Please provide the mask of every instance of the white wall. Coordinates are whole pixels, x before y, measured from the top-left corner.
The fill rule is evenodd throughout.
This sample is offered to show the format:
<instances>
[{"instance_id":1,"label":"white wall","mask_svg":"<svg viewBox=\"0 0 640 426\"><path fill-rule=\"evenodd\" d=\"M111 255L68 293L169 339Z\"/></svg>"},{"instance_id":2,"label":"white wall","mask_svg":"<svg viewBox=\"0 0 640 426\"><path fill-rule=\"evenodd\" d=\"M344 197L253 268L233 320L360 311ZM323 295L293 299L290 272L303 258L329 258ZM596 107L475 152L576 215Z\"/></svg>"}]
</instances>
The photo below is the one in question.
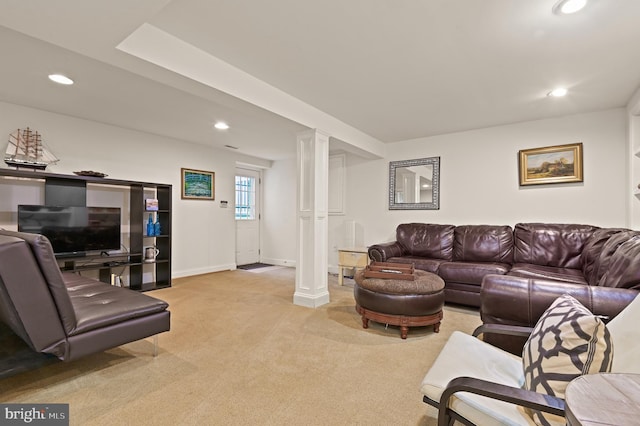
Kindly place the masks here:
<instances>
[{"instance_id":1,"label":"white wall","mask_svg":"<svg viewBox=\"0 0 640 426\"><path fill-rule=\"evenodd\" d=\"M345 216L331 216L330 225L330 243L329 264L334 266L338 263L335 247L340 245L339 232L345 220L354 220L363 230L363 240L366 245L395 239L395 228L399 223L416 222L463 224L506 224L512 226L519 222L532 222L585 223L600 226L628 226L626 207L629 196L627 192L627 143L626 113L623 108L601 112L535 121L400 142L388 145L386 159L371 161L349 155L347 161L347 199ZM440 210L388 211L388 162L433 156L441 156L441 187ZM584 183L546 185L518 187L518 150L572 143L583 142Z\"/></svg>"},{"instance_id":2,"label":"white wall","mask_svg":"<svg viewBox=\"0 0 640 426\"><path fill-rule=\"evenodd\" d=\"M108 174L109 178L173 184L172 262L172 275L176 277L235 268L234 180L236 161L258 163L265 162L231 152L70 117L7 103L0 102L0 135L6 135L18 128L29 127L40 132L44 142L61 161L47 168L48 172L68 174L81 170L92 170ZM0 180L0 226L15 230L16 204L35 204L44 202L42 184L23 182L7 185ZM215 171L215 201L193 200L182 200L180 190L180 167ZM126 208L128 196L114 195L112 191L95 191L88 193L88 201L98 204L123 202L121 207ZM230 204L229 208L220 208L220 200L227 200Z\"/></svg>"},{"instance_id":3,"label":"white wall","mask_svg":"<svg viewBox=\"0 0 640 426\"><path fill-rule=\"evenodd\" d=\"M630 197L628 209L630 220L630 228L635 229L640 229L640 89L638 89L632 97L627 107L628 131L628 137L629 177L629 193L635 195Z\"/></svg>"},{"instance_id":4,"label":"white wall","mask_svg":"<svg viewBox=\"0 0 640 426\"><path fill-rule=\"evenodd\" d=\"M286 160L274 161L270 169L264 169L263 180L263 194L261 232L261 258L262 262L278 265L295 266L297 256L296 219L297 173L296 156Z\"/></svg>"},{"instance_id":5,"label":"white wall","mask_svg":"<svg viewBox=\"0 0 640 426\"><path fill-rule=\"evenodd\" d=\"M629 207L629 152L627 114L623 109L529 122L395 143L388 146L386 159L368 160L347 154L345 215L329 218L329 265L332 270L337 264L337 248L342 245L344 221L355 221L360 239L367 245L394 239L396 225L409 221L460 224L513 224L523 221L586 223L601 226L633 226ZM235 224L233 216L234 174L237 161L256 164L261 161L226 151L0 102L0 135L28 126L39 131L48 147L62 160L47 171L69 174L77 170L94 170L106 173L112 178L173 184L173 277L235 268ZM263 191L262 260L273 264L294 265L296 257L296 159L277 161L264 171ZM388 211L388 161L441 156L441 209L436 211ZM584 147L584 183L518 187L517 150L581 142ZM180 167L214 171L216 175L216 201L180 200ZM41 188L20 182L15 185L0 185L0 226L11 227L17 204L39 203L43 197ZM229 209L221 209L219 200L230 201ZM630 204L640 203L634 196Z\"/></svg>"}]
</instances>

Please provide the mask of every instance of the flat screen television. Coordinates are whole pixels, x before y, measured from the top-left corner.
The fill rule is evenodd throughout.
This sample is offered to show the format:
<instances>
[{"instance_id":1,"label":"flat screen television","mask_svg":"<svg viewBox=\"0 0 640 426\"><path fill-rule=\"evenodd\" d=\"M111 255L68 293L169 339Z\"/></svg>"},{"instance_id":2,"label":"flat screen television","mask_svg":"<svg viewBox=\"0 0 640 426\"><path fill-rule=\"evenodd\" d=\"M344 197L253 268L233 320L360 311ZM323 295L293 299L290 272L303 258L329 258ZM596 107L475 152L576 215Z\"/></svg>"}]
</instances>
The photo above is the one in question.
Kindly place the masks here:
<instances>
[{"instance_id":1,"label":"flat screen television","mask_svg":"<svg viewBox=\"0 0 640 426\"><path fill-rule=\"evenodd\" d=\"M18 205L18 231L45 235L49 240L57 257L80 256L92 251L118 250L121 246L121 217L120 208L110 207L68 207L37 205Z\"/></svg>"}]
</instances>

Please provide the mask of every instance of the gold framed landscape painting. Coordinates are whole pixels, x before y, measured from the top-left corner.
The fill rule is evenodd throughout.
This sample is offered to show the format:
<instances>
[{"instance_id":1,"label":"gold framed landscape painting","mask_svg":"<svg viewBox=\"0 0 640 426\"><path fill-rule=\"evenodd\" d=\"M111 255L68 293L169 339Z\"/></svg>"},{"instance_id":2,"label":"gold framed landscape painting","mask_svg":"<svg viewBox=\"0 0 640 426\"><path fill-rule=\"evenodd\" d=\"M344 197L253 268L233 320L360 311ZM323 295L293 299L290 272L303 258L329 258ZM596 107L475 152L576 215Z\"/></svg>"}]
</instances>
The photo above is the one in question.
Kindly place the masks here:
<instances>
[{"instance_id":1,"label":"gold framed landscape painting","mask_svg":"<svg viewBox=\"0 0 640 426\"><path fill-rule=\"evenodd\" d=\"M529 149L519 151L519 186L562 183L583 182L582 143L571 144Z\"/></svg>"},{"instance_id":2,"label":"gold framed landscape painting","mask_svg":"<svg viewBox=\"0 0 640 426\"><path fill-rule=\"evenodd\" d=\"M206 171L183 168L181 168L181 177L182 199L193 199L214 200L215 196L215 173Z\"/></svg>"}]
</instances>

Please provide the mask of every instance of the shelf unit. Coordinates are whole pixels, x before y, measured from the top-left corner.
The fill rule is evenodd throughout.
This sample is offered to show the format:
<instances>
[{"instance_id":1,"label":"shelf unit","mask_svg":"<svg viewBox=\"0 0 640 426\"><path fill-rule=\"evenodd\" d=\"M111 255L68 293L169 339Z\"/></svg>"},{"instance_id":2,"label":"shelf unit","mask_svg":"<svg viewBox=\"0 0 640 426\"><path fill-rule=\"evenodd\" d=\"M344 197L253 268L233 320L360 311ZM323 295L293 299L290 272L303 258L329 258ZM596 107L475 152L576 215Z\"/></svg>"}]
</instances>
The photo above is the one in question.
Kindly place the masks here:
<instances>
[{"instance_id":1,"label":"shelf unit","mask_svg":"<svg viewBox=\"0 0 640 426\"><path fill-rule=\"evenodd\" d=\"M145 291L171 286L171 229L172 185L155 183L112 179L89 176L66 175L44 172L0 168L0 177L6 177L44 180L45 188L45 204L63 206L86 206L87 185L105 185L120 186L129 190L130 196L129 228L129 253L109 257L106 263L107 258L95 256L67 259L60 259L63 263L62 270L76 272L87 270L99 270L99 280L110 283L112 269L127 267L129 271L129 286L132 290ZM150 213L154 214L154 219L159 218L161 225L161 236L145 236L145 218ZM144 246L157 246L159 253L155 260L148 262L144 260ZM145 196L149 194L158 199L158 211L150 212L145 210ZM144 272L150 272L156 279L151 282L143 282Z\"/></svg>"},{"instance_id":2,"label":"shelf unit","mask_svg":"<svg viewBox=\"0 0 640 426\"><path fill-rule=\"evenodd\" d=\"M130 269L130 281L135 276L135 281L140 283L140 290L146 290L171 286L171 220L172 186L156 184L141 183L131 186L131 206L130 239L131 251L141 254L130 259L140 264ZM159 219L161 226L161 235L150 236L146 235L146 223L145 219L150 214L154 215L154 222ZM145 193L148 189L155 191L155 197L158 201L158 211L145 211ZM144 265L154 265L156 281L150 284L142 282ZM159 253L155 260L150 262L144 260L144 249L148 246L158 247Z\"/></svg>"}]
</instances>

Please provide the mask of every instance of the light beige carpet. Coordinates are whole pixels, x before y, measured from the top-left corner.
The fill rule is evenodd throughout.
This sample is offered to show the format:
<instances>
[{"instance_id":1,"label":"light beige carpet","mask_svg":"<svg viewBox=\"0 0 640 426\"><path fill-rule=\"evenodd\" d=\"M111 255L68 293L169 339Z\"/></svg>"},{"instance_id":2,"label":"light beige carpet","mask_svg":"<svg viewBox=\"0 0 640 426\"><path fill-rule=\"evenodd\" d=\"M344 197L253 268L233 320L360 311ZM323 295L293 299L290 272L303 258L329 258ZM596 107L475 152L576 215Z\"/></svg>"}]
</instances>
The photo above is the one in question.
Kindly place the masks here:
<instances>
[{"instance_id":1,"label":"light beige carpet","mask_svg":"<svg viewBox=\"0 0 640 426\"><path fill-rule=\"evenodd\" d=\"M411 328L407 340L400 339L398 328L372 323L366 331L353 307L352 280L345 280L345 286L337 286L337 276L329 276L331 303L315 309L292 305L295 271L289 268L280 268L258 274L240 270L223 272L174 280L173 287L148 293L169 302L172 315L172 330L159 336L159 356L152 358L152 339L142 340L70 363L56 363L0 381L0 401L7 403L70 403L71 425L435 425L435 410L424 404L418 388L422 378L453 330L470 332L481 323L477 310L446 306L440 333L434 333L431 327Z\"/></svg>"}]
</instances>

